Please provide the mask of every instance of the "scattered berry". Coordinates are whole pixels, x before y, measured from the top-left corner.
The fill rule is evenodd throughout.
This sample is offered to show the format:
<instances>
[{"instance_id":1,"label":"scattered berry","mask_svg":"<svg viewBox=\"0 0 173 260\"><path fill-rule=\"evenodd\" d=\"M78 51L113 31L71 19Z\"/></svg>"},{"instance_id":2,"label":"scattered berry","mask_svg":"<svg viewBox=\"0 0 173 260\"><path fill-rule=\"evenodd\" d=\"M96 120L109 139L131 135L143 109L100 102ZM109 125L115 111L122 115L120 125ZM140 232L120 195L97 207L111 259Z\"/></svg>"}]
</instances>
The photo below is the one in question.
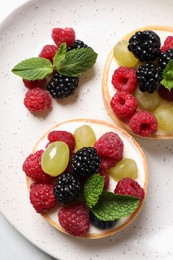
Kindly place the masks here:
<instances>
[{"instance_id":1,"label":"scattered berry","mask_svg":"<svg viewBox=\"0 0 173 260\"><path fill-rule=\"evenodd\" d=\"M157 89L162 79L162 72L161 67L153 63L150 62L139 66L136 72L137 76L137 79L139 83L139 89L143 92L148 91L146 92L152 93Z\"/></svg>"},{"instance_id":2,"label":"scattered berry","mask_svg":"<svg viewBox=\"0 0 173 260\"><path fill-rule=\"evenodd\" d=\"M102 162L103 161L107 167L107 168L112 167L117 163L123 158L124 145L123 142L119 136L119 135L113 132L107 132L100 137L95 144L94 147L97 151L97 153L100 157Z\"/></svg>"},{"instance_id":3,"label":"scattered berry","mask_svg":"<svg viewBox=\"0 0 173 260\"><path fill-rule=\"evenodd\" d=\"M169 102L173 101L173 89L170 89L170 90L166 88L162 85L160 85L158 89L158 92L159 96Z\"/></svg>"},{"instance_id":4,"label":"scattered berry","mask_svg":"<svg viewBox=\"0 0 173 260\"><path fill-rule=\"evenodd\" d=\"M58 49L58 47L54 45L45 45L42 49L39 55L39 57L43 58L48 59L52 62L55 55Z\"/></svg>"},{"instance_id":5,"label":"scattered berry","mask_svg":"<svg viewBox=\"0 0 173 260\"><path fill-rule=\"evenodd\" d=\"M129 119L135 112L137 108L138 104L136 98L131 94L127 92L121 91L120 91L116 93L115 94L112 98L110 102L111 107L116 116L121 119Z\"/></svg>"},{"instance_id":6,"label":"scattered berry","mask_svg":"<svg viewBox=\"0 0 173 260\"><path fill-rule=\"evenodd\" d=\"M68 47L74 43L75 39L75 31L71 28L63 28L65 29L59 28L53 28L52 31L52 38L57 46L58 48L62 43L66 42L67 46Z\"/></svg>"},{"instance_id":7,"label":"scattered berry","mask_svg":"<svg viewBox=\"0 0 173 260\"><path fill-rule=\"evenodd\" d=\"M104 190L107 190L109 186L110 180L109 176L106 171L99 171L99 174L104 177L104 188L103 186Z\"/></svg>"},{"instance_id":8,"label":"scattered berry","mask_svg":"<svg viewBox=\"0 0 173 260\"><path fill-rule=\"evenodd\" d=\"M25 160L23 164L22 168L26 175L32 179L33 180L37 182L46 183L52 181L52 177L47 174L42 170L41 163L41 158L44 151L45 150L39 150L34 153L35 154L30 154Z\"/></svg>"},{"instance_id":9,"label":"scattered berry","mask_svg":"<svg viewBox=\"0 0 173 260\"><path fill-rule=\"evenodd\" d=\"M41 213L46 212L50 209L54 207L56 204L56 200L54 196L53 190L54 186L51 184L40 184L32 183L30 187L30 201L33 206L38 213Z\"/></svg>"},{"instance_id":10,"label":"scattered berry","mask_svg":"<svg viewBox=\"0 0 173 260\"><path fill-rule=\"evenodd\" d=\"M89 214L90 221L92 225L100 229L105 230L112 228L115 226L118 220L119 219L117 219L113 221L105 221L99 220L91 211Z\"/></svg>"},{"instance_id":11,"label":"scattered berry","mask_svg":"<svg viewBox=\"0 0 173 260\"><path fill-rule=\"evenodd\" d=\"M24 80L23 78L23 82L26 88L30 89L37 88L44 88L46 83L46 79L40 80L33 80L35 81L28 80Z\"/></svg>"},{"instance_id":12,"label":"scattered berry","mask_svg":"<svg viewBox=\"0 0 173 260\"><path fill-rule=\"evenodd\" d=\"M83 41L79 40L75 40L74 43L67 48L67 51L69 51L73 49L83 48L87 48L88 47Z\"/></svg>"},{"instance_id":13,"label":"scattered berry","mask_svg":"<svg viewBox=\"0 0 173 260\"><path fill-rule=\"evenodd\" d=\"M147 61L153 61L157 59L160 53L160 49L161 43L160 38L154 31L146 30L144 31L139 31L134 34L129 40L129 43L128 48L134 55L137 58L142 62Z\"/></svg>"},{"instance_id":14,"label":"scattered berry","mask_svg":"<svg viewBox=\"0 0 173 260\"><path fill-rule=\"evenodd\" d=\"M168 50L169 49L173 49L173 36L168 36L165 40L163 46L161 48L161 52L164 52Z\"/></svg>"},{"instance_id":15,"label":"scattered berry","mask_svg":"<svg viewBox=\"0 0 173 260\"><path fill-rule=\"evenodd\" d=\"M76 178L71 174L67 173L63 173L65 174L60 175L54 188L54 193L56 200L65 204L67 204L76 200L78 197L80 193L81 189L80 183L77 178Z\"/></svg>"},{"instance_id":16,"label":"scattered berry","mask_svg":"<svg viewBox=\"0 0 173 260\"><path fill-rule=\"evenodd\" d=\"M145 111L137 111L132 117L130 120L129 124L131 129L134 134L140 135L144 137L147 137L152 135L156 133L157 129L157 121L155 117L149 112Z\"/></svg>"},{"instance_id":17,"label":"scattered berry","mask_svg":"<svg viewBox=\"0 0 173 260\"><path fill-rule=\"evenodd\" d=\"M170 49L166 50L167 51L161 53L159 59L158 57L158 62L159 66L163 69L165 69L166 66L170 59L173 59L173 49Z\"/></svg>"},{"instance_id":18,"label":"scattered berry","mask_svg":"<svg viewBox=\"0 0 173 260\"><path fill-rule=\"evenodd\" d=\"M115 89L121 91L125 91L130 93L136 88L137 84L136 73L136 69L122 66L119 66L114 72L112 76L112 83Z\"/></svg>"},{"instance_id":19,"label":"scattered berry","mask_svg":"<svg viewBox=\"0 0 173 260\"><path fill-rule=\"evenodd\" d=\"M51 108L52 103L51 98L48 92L48 91L39 88L35 88L33 89L29 89L25 95L24 100L24 104L26 108L32 112L39 112L47 110Z\"/></svg>"},{"instance_id":20,"label":"scattered berry","mask_svg":"<svg viewBox=\"0 0 173 260\"><path fill-rule=\"evenodd\" d=\"M79 205L67 206L69 207L63 207L59 210L58 215L58 219L60 224L66 231L68 233L74 236L78 236L81 237L85 236L88 232L90 227L89 216L88 210L85 205L81 204L77 204Z\"/></svg>"},{"instance_id":21,"label":"scattered berry","mask_svg":"<svg viewBox=\"0 0 173 260\"><path fill-rule=\"evenodd\" d=\"M125 178L121 180L117 183L117 184L114 190L114 194L119 194L131 196L138 198L141 200L143 199L145 194L144 193L144 189L134 180L130 178Z\"/></svg>"},{"instance_id":22,"label":"scattered berry","mask_svg":"<svg viewBox=\"0 0 173 260\"><path fill-rule=\"evenodd\" d=\"M47 90L48 90L52 97L57 98L65 98L69 96L73 95L77 87L79 82L79 78L77 77L70 77L64 76L60 74L57 71L48 84L47 86Z\"/></svg>"}]
</instances>

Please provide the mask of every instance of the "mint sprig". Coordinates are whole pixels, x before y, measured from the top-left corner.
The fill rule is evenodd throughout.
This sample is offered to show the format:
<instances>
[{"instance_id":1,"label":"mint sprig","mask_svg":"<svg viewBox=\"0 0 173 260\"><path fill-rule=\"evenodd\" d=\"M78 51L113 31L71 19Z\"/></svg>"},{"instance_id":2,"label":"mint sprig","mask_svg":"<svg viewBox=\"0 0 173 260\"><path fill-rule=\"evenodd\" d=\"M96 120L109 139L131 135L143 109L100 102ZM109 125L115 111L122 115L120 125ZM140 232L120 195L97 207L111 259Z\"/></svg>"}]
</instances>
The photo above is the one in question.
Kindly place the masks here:
<instances>
[{"instance_id":1,"label":"mint sprig","mask_svg":"<svg viewBox=\"0 0 173 260\"><path fill-rule=\"evenodd\" d=\"M44 78L50 74L55 70L59 72L61 74L65 76L77 77L92 67L96 61L97 57L97 53L95 53L93 49L89 47L85 48L74 49L67 52L67 48L66 43L62 43L53 60L53 64L47 59L39 57L30 58L23 61L17 64L12 70L13 73L27 80L39 80Z\"/></svg>"},{"instance_id":2,"label":"mint sprig","mask_svg":"<svg viewBox=\"0 0 173 260\"><path fill-rule=\"evenodd\" d=\"M161 84L166 88L169 90L171 90L173 87L173 59L170 59L165 68L163 72Z\"/></svg>"}]
</instances>

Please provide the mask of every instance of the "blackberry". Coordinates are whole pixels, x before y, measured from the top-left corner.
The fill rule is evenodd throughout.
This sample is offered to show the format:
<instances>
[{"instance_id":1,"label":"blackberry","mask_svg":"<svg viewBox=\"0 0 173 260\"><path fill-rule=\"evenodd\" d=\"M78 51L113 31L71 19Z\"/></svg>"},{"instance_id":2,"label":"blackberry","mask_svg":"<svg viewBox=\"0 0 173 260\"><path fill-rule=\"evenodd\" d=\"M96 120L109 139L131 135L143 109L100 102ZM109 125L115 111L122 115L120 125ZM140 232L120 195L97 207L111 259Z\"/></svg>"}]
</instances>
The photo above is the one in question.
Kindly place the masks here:
<instances>
[{"instance_id":1,"label":"blackberry","mask_svg":"<svg viewBox=\"0 0 173 260\"><path fill-rule=\"evenodd\" d=\"M74 154L72 158L72 165L71 165L73 173L79 176L88 176L92 174L97 172L100 166L101 162L101 160L97 153L96 149L92 147L83 147Z\"/></svg>"},{"instance_id":2,"label":"blackberry","mask_svg":"<svg viewBox=\"0 0 173 260\"><path fill-rule=\"evenodd\" d=\"M79 78L77 77L69 77L62 75L57 72L52 78L48 84L47 87L47 89L53 98L59 98L57 99L64 98L65 98L73 94L74 94L75 90L77 87L79 82Z\"/></svg>"},{"instance_id":3,"label":"blackberry","mask_svg":"<svg viewBox=\"0 0 173 260\"><path fill-rule=\"evenodd\" d=\"M146 31L137 31L129 40L128 46L128 50L132 52L136 58L138 58L141 62L148 61L154 61L160 54L160 49L161 43L160 38L154 31L148 30L144 30Z\"/></svg>"},{"instance_id":4,"label":"blackberry","mask_svg":"<svg viewBox=\"0 0 173 260\"><path fill-rule=\"evenodd\" d=\"M79 195L81 190L81 186L79 180L72 175L73 174L67 173L63 173L58 179L56 184L54 188L54 195L57 201L61 202L65 204L67 204L74 201L78 198Z\"/></svg>"},{"instance_id":5,"label":"blackberry","mask_svg":"<svg viewBox=\"0 0 173 260\"><path fill-rule=\"evenodd\" d=\"M147 91L146 92L152 93L157 89L159 85L161 80L162 80L162 71L160 67L160 66L157 65L152 63L153 62L149 62L147 63L139 66L136 72L137 76L137 78L139 85L139 89L143 92Z\"/></svg>"},{"instance_id":6,"label":"blackberry","mask_svg":"<svg viewBox=\"0 0 173 260\"><path fill-rule=\"evenodd\" d=\"M91 224L96 227L100 229L105 230L112 228L115 226L118 220L118 219L113 220L115 221L104 221L100 220L90 211L89 215L90 221Z\"/></svg>"},{"instance_id":7,"label":"blackberry","mask_svg":"<svg viewBox=\"0 0 173 260\"><path fill-rule=\"evenodd\" d=\"M87 48L88 47L83 41L79 40L75 40L73 44L67 48L67 51L69 51L73 49L83 48Z\"/></svg>"},{"instance_id":8,"label":"blackberry","mask_svg":"<svg viewBox=\"0 0 173 260\"><path fill-rule=\"evenodd\" d=\"M158 59L158 63L162 69L164 69L171 58L172 60L173 58L173 49L168 49L167 51L163 52L161 52L160 57Z\"/></svg>"}]
</instances>

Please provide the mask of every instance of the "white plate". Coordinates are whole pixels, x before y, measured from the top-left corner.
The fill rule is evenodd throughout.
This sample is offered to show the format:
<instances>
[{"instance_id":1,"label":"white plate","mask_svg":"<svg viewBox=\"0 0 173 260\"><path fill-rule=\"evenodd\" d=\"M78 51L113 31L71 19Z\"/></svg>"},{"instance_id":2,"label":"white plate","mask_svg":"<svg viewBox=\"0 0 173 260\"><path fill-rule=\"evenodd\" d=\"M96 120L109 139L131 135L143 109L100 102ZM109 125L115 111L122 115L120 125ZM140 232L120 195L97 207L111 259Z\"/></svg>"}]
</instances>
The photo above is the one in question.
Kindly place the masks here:
<instances>
[{"instance_id":1,"label":"white plate","mask_svg":"<svg viewBox=\"0 0 173 260\"><path fill-rule=\"evenodd\" d=\"M0 208L3 214L14 227L30 241L44 251L56 258L61 260L72 259L94 260L112 260L116 259L127 260L131 258L135 260L148 259L173 260L173 204L171 199L173 180L173 165L172 161L173 151L173 140L165 141L154 141L135 139L142 145L149 164L149 180L148 195L143 209L137 219L123 231L107 238L94 241L90 241L74 238L64 235L53 228L38 215L33 210L29 203L27 189L25 185L25 177L21 168L24 159L32 149L33 145L42 134L53 125L62 121L79 117L96 118L113 123L107 114L103 105L101 93L101 77L106 57L113 46L122 36L136 28L148 25L172 25L173 1L152 0L141 1L131 0L127 1L119 0L91 0L85 1L69 0L36 0L30 1L14 11L2 24L0 30L0 78L1 84L0 107L0 180ZM23 104L23 97L26 90L22 85L20 79L11 73L12 67L18 62L26 58L37 56L44 44L51 43L51 31L52 27L73 27L78 38L84 41L93 48L99 54L94 73L86 74L82 78L83 83L79 89L77 97L72 99L73 102L54 102L52 111L43 117L33 115L26 110Z\"/></svg>"}]
</instances>

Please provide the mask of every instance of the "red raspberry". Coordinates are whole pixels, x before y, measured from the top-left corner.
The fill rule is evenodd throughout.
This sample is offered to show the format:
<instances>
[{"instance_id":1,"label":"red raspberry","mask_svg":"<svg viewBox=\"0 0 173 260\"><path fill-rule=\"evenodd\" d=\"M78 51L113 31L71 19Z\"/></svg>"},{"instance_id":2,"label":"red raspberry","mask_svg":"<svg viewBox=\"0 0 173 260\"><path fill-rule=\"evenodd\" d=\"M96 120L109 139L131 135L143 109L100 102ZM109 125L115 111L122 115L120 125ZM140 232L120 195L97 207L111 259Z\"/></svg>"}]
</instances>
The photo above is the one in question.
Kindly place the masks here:
<instances>
[{"instance_id":1,"label":"red raspberry","mask_svg":"<svg viewBox=\"0 0 173 260\"><path fill-rule=\"evenodd\" d=\"M173 101L173 89L170 90L161 85L160 85L158 89L158 93L160 97L168 101L169 102Z\"/></svg>"},{"instance_id":2,"label":"red raspberry","mask_svg":"<svg viewBox=\"0 0 173 260\"><path fill-rule=\"evenodd\" d=\"M39 213L47 212L48 210L52 208L56 205L56 201L53 190L54 190L54 185L52 184L40 184L33 183L30 187L30 201L36 211Z\"/></svg>"},{"instance_id":3,"label":"red raspberry","mask_svg":"<svg viewBox=\"0 0 173 260\"><path fill-rule=\"evenodd\" d=\"M54 28L52 31L52 37L54 41L58 48L62 43L66 42L67 46L68 47L74 43L75 39L75 31L71 28L63 28L65 29L59 28Z\"/></svg>"},{"instance_id":4,"label":"red raspberry","mask_svg":"<svg viewBox=\"0 0 173 260\"><path fill-rule=\"evenodd\" d=\"M107 132L100 137L95 144L94 147L97 151L98 156L100 156L101 160L101 164L103 164L105 169L105 166L107 166L106 168L112 167L116 165L123 157L124 146L123 142L119 136L119 135L113 132Z\"/></svg>"},{"instance_id":5,"label":"red raspberry","mask_svg":"<svg viewBox=\"0 0 173 260\"><path fill-rule=\"evenodd\" d=\"M55 55L58 49L58 47L54 45L45 45L42 49L39 55L39 57L41 57L47 59L48 59L52 62Z\"/></svg>"},{"instance_id":6,"label":"red raspberry","mask_svg":"<svg viewBox=\"0 0 173 260\"><path fill-rule=\"evenodd\" d=\"M114 194L119 194L131 196L138 198L141 200L144 198L144 189L134 180L130 178L125 178L121 180L117 183L117 184L114 190Z\"/></svg>"},{"instance_id":7,"label":"red raspberry","mask_svg":"<svg viewBox=\"0 0 173 260\"><path fill-rule=\"evenodd\" d=\"M129 119L135 112L137 108L138 104L136 98L131 94L127 92L122 91L118 91L112 98L110 102L110 105L114 113L118 118L123 119Z\"/></svg>"},{"instance_id":8,"label":"red raspberry","mask_svg":"<svg viewBox=\"0 0 173 260\"><path fill-rule=\"evenodd\" d=\"M121 91L125 91L130 93L134 90L138 83L137 82L136 73L136 69L122 66L115 70L112 76L112 83L115 89Z\"/></svg>"},{"instance_id":9,"label":"red raspberry","mask_svg":"<svg viewBox=\"0 0 173 260\"><path fill-rule=\"evenodd\" d=\"M129 124L131 129L132 129L133 133L140 135L144 137L147 137L156 133L157 129L157 121L155 117L150 112L144 111L139 111L135 113L130 120Z\"/></svg>"},{"instance_id":10,"label":"red raspberry","mask_svg":"<svg viewBox=\"0 0 173 260\"><path fill-rule=\"evenodd\" d=\"M104 177L104 190L107 190L109 186L110 180L109 176L106 171L103 171L99 172L100 175Z\"/></svg>"},{"instance_id":11,"label":"red raspberry","mask_svg":"<svg viewBox=\"0 0 173 260\"><path fill-rule=\"evenodd\" d=\"M75 147L75 139L73 134L67 131L59 130L53 130L55 131L51 131L48 135L49 144L55 141L61 141L67 144L69 148L71 153L72 153Z\"/></svg>"},{"instance_id":12,"label":"red raspberry","mask_svg":"<svg viewBox=\"0 0 173 260\"><path fill-rule=\"evenodd\" d=\"M44 172L41 167L41 158L44 151L42 150L38 150L40 151L36 151L34 154L30 154L25 160L23 164L22 168L26 175L34 180L34 181L43 183L48 182L50 182L53 178L49 175Z\"/></svg>"},{"instance_id":13,"label":"red raspberry","mask_svg":"<svg viewBox=\"0 0 173 260\"><path fill-rule=\"evenodd\" d=\"M30 110L32 112L39 112L47 110L51 108L52 103L51 98L48 91L39 88L35 88L27 91L24 98L24 104L28 110Z\"/></svg>"},{"instance_id":14,"label":"red raspberry","mask_svg":"<svg viewBox=\"0 0 173 260\"><path fill-rule=\"evenodd\" d=\"M161 48L161 52L164 52L168 50L169 49L173 49L173 36L168 36L164 42L163 46Z\"/></svg>"},{"instance_id":15,"label":"red raspberry","mask_svg":"<svg viewBox=\"0 0 173 260\"><path fill-rule=\"evenodd\" d=\"M44 88L46 83L46 79L40 80L33 80L35 81L28 80L24 80L23 78L23 82L26 88L27 87L29 89L38 88L36 87L40 88Z\"/></svg>"},{"instance_id":16,"label":"red raspberry","mask_svg":"<svg viewBox=\"0 0 173 260\"><path fill-rule=\"evenodd\" d=\"M58 213L58 217L60 225L64 228L66 232L74 236L80 236L80 237L84 236L88 233L90 226L89 218L89 214L88 210L85 205L81 204L76 204L78 205L74 205L61 208L59 212Z\"/></svg>"}]
</instances>

